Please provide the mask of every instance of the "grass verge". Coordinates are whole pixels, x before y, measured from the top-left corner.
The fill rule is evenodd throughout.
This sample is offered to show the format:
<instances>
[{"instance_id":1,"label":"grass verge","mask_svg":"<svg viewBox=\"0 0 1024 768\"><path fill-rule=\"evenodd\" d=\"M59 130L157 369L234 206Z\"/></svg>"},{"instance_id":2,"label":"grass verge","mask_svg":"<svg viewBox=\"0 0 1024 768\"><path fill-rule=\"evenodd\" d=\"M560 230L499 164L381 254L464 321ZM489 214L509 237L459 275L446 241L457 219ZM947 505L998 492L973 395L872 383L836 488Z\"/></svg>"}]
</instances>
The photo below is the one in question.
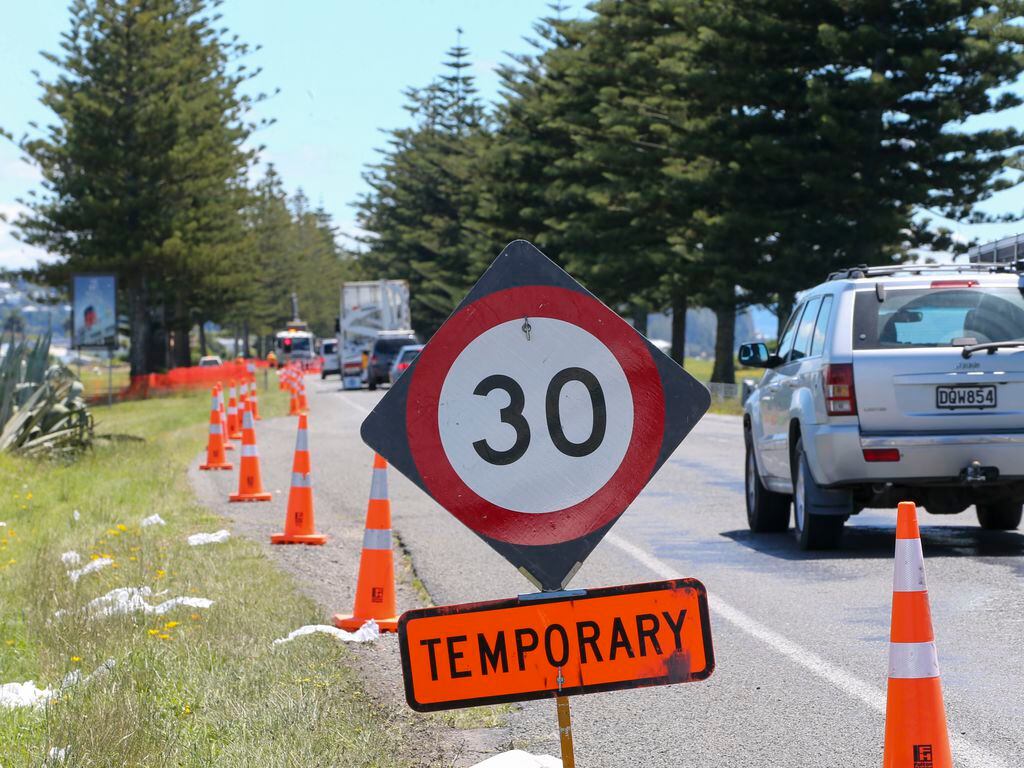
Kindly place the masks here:
<instances>
[{"instance_id":1,"label":"grass verge","mask_svg":"<svg viewBox=\"0 0 1024 768\"><path fill-rule=\"evenodd\" d=\"M205 439L208 393L117 405L97 417L99 432L141 435L147 442L107 442L67 467L0 455L0 522L0 652L0 683L34 680L39 687L57 688L66 674L79 669L84 676L111 658L116 663L107 675L66 689L42 708L0 709L0 762L6 768L43 765L50 750L67 748L65 766L135 765L154 766L399 766L412 738L396 711L383 708L369 698L347 663L351 651L333 639L318 634L276 647L271 642L299 626L323 621L317 606L300 595L291 579L272 566L255 544L235 537L226 543L192 548L184 540L190 532L218 530L224 522L195 502L184 470ZM86 602L115 588L145 586L167 595L149 597L151 605L179 595L213 599L209 609L179 607L162 616L139 614L88 619L82 612ZM114 564L71 583L60 555L76 549L86 562L108 556ZM284 409L277 390L261 393L261 409L269 415ZM141 519L157 512L168 525L140 528Z\"/></svg>"}]
</instances>

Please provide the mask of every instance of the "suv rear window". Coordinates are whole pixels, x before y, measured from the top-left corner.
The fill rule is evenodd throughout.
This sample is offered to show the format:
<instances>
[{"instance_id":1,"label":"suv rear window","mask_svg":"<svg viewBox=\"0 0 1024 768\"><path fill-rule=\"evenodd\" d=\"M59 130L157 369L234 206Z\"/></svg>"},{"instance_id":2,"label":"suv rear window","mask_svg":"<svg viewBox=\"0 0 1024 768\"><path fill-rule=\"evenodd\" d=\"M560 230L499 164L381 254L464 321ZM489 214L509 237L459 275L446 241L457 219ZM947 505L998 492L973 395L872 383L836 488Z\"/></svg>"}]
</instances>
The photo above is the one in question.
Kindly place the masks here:
<instances>
[{"instance_id":1,"label":"suv rear window","mask_svg":"<svg viewBox=\"0 0 1024 768\"><path fill-rule=\"evenodd\" d=\"M879 301L875 291L857 292L855 299L853 349L875 349L948 346L955 339L973 338L976 343L1024 339L1024 293L1018 288L963 287L951 288L886 289L884 301Z\"/></svg>"},{"instance_id":2,"label":"suv rear window","mask_svg":"<svg viewBox=\"0 0 1024 768\"><path fill-rule=\"evenodd\" d=\"M336 351L337 342L324 342L322 349L323 354L334 354Z\"/></svg>"},{"instance_id":3,"label":"suv rear window","mask_svg":"<svg viewBox=\"0 0 1024 768\"><path fill-rule=\"evenodd\" d=\"M390 338L377 339L374 346L375 353L380 354L395 354L404 346L418 343L415 337L392 337Z\"/></svg>"}]
</instances>

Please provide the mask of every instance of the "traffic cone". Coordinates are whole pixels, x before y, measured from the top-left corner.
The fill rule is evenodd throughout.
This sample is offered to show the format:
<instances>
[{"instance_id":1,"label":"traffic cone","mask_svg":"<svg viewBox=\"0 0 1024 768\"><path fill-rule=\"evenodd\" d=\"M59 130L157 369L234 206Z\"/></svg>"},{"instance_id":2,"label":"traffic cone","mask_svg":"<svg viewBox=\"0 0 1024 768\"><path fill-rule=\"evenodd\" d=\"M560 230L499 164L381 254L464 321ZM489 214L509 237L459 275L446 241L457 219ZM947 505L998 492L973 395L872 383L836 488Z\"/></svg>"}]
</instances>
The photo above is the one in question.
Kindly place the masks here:
<instances>
[{"instance_id":1,"label":"traffic cone","mask_svg":"<svg viewBox=\"0 0 1024 768\"><path fill-rule=\"evenodd\" d=\"M243 378L239 384L239 395L238 406L240 414L244 412L248 406L248 382Z\"/></svg>"},{"instance_id":2,"label":"traffic cone","mask_svg":"<svg viewBox=\"0 0 1024 768\"><path fill-rule=\"evenodd\" d=\"M211 406L209 424L209 432L206 463L199 466L200 470L233 470L233 465L225 460L225 437L220 413L217 389L213 387L211 395Z\"/></svg>"},{"instance_id":3,"label":"traffic cone","mask_svg":"<svg viewBox=\"0 0 1024 768\"><path fill-rule=\"evenodd\" d=\"M293 383L289 383L290 399L288 416L295 416L300 415L301 410L299 406L298 387Z\"/></svg>"},{"instance_id":4,"label":"traffic cone","mask_svg":"<svg viewBox=\"0 0 1024 768\"><path fill-rule=\"evenodd\" d=\"M217 395L219 416L222 424L222 434L225 436L223 442L225 451L232 451L236 449L228 437L230 433L228 426L222 383L218 383L216 387Z\"/></svg>"},{"instance_id":5,"label":"traffic cone","mask_svg":"<svg viewBox=\"0 0 1024 768\"><path fill-rule=\"evenodd\" d=\"M952 768L952 762L935 645L924 573L924 564L915 503L902 501L898 506L893 600L883 768Z\"/></svg>"},{"instance_id":6,"label":"traffic cone","mask_svg":"<svg viewBox=\"0 0 1024 768\"><path fill-rule=\"evenodd\" d=\"M293 462L291 486L289 493L284 532L271 535L271 544L286 544L295 543L315 545L326 544L327 536L315 532L313 496L311 478L311 464L309 451L306 415L300 415L296 445Z\"/></svg>"},{"instance_id":7,"label":"traffic cone","mask_svg":"<svg viewBox=\"0 0 1024 768\"><path fill-rule=\"evenodd\" d=\"M271 501L272 494L264 491L262 484L258 452L256 444L255 431L251 410L247 408L243 413L241 458L238 493L229 494L229 501L233 502L248 501Z\"/></svg>"},{"instance_id":8,"label":"traffic cone","mask_svg":"<svg viewBox=\"0 0 1024 768\"><path fill-rule=\"evenodd\" d=\"M230 381L229 396L227 411L228 427L228 437L233 440L238 440L242 438L241 429L241 414L238 408L237 395L237 391L234 381Z\"/></svg>"},{"instance_id":9,"label":"traffic cone","mask_svg":"<svg viewBox=\"0 0 1024 768\"><path fill-rule=\"evenodd\" d=\"M249 398L252 403L253 416L255 420L262 420L259 411L255 374L250 374L249 391Z\"/></svg>"},{"instance_id":10,"label":"traffic cone","mask_svg":"<svg viewBox=\"0 0 1024 768\"><path fill-rule=\"evenodd\" d=\"M306 396L305 383L301 378L298 385L298 410L300 414L307 414L309 411L308 401Z\"/></svg>"},{"instance_id":11,"label":"traffic cone","mask_svg":"<svg viewBox=\"0 0 1024 768\"><path fill-rule=\"evenodd\" d=\"M391 534L390 506L387 487L387 463L380 455L375 454L371 486L353 614L336 614L333 621L337 627L351 631L357 629L372 618L382 631L395 631L397 626L394 567Z\"/></svg>"}]
</instances>

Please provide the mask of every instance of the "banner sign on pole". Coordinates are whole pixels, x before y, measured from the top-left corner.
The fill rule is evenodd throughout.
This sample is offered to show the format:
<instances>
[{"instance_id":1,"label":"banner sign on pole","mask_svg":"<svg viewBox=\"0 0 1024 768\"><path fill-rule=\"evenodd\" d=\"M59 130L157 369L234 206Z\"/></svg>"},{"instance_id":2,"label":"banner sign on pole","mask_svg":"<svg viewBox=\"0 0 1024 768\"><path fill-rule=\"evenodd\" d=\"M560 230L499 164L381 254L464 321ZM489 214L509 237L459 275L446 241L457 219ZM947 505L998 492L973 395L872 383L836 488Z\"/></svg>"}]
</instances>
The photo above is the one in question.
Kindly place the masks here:
<instances>
[{"instance_id":1,"label":"banner sign on pole","mask_svg":"<svg viewBox=\"0 0 1024 768\"><path fill-rule=\"evenodd\" d=\"M99 348L112 349L116 348L117 315L116 310L116 276L100 274L80 274L72 276L72 348Z\"/></svg>"}]
</instances>

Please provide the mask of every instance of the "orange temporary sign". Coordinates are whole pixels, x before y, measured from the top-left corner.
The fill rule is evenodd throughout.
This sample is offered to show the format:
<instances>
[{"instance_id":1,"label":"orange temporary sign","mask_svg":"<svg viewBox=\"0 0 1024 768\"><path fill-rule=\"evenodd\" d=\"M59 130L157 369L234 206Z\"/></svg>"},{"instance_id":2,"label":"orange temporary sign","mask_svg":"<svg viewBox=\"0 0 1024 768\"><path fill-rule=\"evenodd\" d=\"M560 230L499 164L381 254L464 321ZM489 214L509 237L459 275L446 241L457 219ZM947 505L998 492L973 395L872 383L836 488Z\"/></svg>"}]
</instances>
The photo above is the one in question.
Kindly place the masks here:
<instances>
[{"instance_id":1,"label":"orange temporary sign","mask_svg":"<svg viewBox=\"0 0 1024 768\"><path fill-rule=\"evenodd\" d=\"M715 669L705 587L695 579L678 580L586 590L561 596L529 595L507 600L406 611L399 621L401 656L408 704L417 711L430 711L493 703L694 681L707 678Z\"/></svg>"}]
</instances>

